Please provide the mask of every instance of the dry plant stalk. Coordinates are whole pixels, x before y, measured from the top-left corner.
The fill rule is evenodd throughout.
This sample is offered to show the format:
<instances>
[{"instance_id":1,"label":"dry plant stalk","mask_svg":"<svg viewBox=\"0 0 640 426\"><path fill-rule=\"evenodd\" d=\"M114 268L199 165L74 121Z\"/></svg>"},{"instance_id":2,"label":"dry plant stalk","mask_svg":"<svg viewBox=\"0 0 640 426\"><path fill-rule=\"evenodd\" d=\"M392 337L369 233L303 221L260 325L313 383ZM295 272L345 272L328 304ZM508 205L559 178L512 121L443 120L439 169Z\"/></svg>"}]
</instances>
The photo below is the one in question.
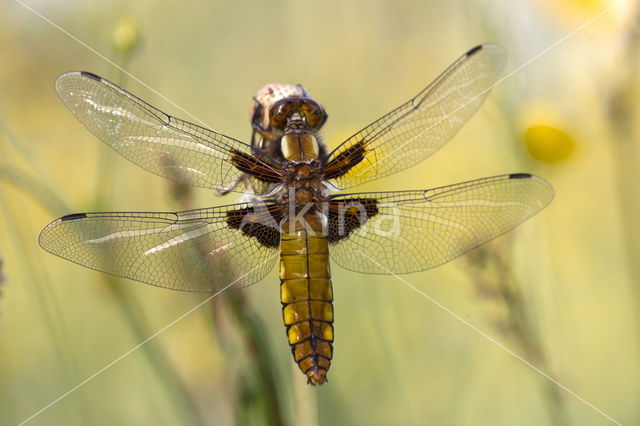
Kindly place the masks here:
<instances>
[{"instance_id":1,"label":"dry plant stalk","mask_svg":"<svg viewBox=\"0 0 640 426\"><path fill-rule=\"evenodd\" d=\"M631 288L635 305L632 311L636 316L636 330L640 329L640 262L640 227L638 220L640 213L640 147L638 140L640 130L637 125L637 119L640 114L640 100L637 95L640 88L640 80L637 75L640 70L640 6L635 2L635 9L624 35L623 46L616 71L620 74L609 89L608 109L609 121L613 138L612 150L618 199L623 229L622 233Z\"/></svg>"},{"instance_id":2,"label":"dry plant stalk","mask_svg":"<svg viewBox=\"0 0 640 426\"><path fill-rule=\"evenodd\" d=\"M212 312L212 326L216 331L216 335L228 359L232 360L232 352L229 346L233 344L231 337L235 331L240 335L244 348L243 352L247 354L250 364L249 372L243 369L237 370L238 378L234 401L236 405L236 422L243 423L238 420L246 416L246 411L250 410L256 399L264 398L264 418L265 424L276 426L285 424L281 402L283 398L277 385L277 373L272 352L260 319L251 307L245 292L232 289L224 292L212 300L210 304ZM169 192L183 210L193 209L193 200L192 191L186 178L176 176L170 180ZM207 246L199 247L201 254L208 252ZM177 173L179 167L171 167ZM215 246L215 241L210 242ZM212 281L217 278L211 277ZM215 288L220 286L211 286Z\"/></svg>"},{"instance_id":3,"label":"dry plant stalk","mask_svg":"<svg viewBox=\"0 0 640 426\"><path fill-rule=\"evenodd\" d=\"M500 240L479 248L467 255L467 262L474 285L479 296L486 300L495 301L504 311L504 317L494 319L494 325L498 331L521 348L527 360L553 377L544 346L539 332L528 304L523 295L520 284L511 267L511 254L513 250L513 236L503 236ZM562 426L569 424L563 396L559 387L553 382L545 378L541 378L542 393L545 400L550 420L553 425Z\"/></svg>"}]
</instances>

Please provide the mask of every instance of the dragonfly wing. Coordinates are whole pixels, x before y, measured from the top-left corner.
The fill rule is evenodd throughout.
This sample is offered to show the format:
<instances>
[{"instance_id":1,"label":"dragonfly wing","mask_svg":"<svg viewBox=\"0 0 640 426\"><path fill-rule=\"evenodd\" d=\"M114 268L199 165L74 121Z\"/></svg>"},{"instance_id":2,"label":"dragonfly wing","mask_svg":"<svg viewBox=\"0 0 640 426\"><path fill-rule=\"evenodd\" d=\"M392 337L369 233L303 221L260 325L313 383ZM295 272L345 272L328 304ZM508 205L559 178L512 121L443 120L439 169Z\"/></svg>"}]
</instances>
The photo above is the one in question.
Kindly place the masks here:
<instances>
[{"instance_id":1,"label":"dragonfly wing","mask_svg":"<svg viewBox=\"0 0 640 426\"><path fill-rule=\"evenodd\" d=\"M227 206L172 213L84 213L65 216L49 224L41 233L39 239L40 245L49 252L84 266L100 271L161 287L185 291L220 291L227 288L249 285L261 279L272 269L277 259L279 242L279 232L274 218L274 206L248 206L241 203Z\"/></svg>"},{"instance_id":2,"label":"dragonfly wing","mask_svg":"<svg viewBox=\"0 0 640 426\"><path fill-rule=\"evenodd\" d=\"M70 72L62 75L56 81L57 93L69 109L85 127L101 140L132 162L154 173L175 181L201 187L216 189L233 183L240 173L238 162L253 162L254 169L263 170L265 176L277 176L277 162L262 153L262 160L255 159L250 145L166 114L105 79L87 72Z\"/></svg>"},{"instance_id":3,"label":"dragonfly wing","mask_svg":"<svg viewBox=\"0 0 640 426\"><path fill-rule=\"evenodd\" d=\"M329 156L326 168L326 178L332 180L337 188L344 189L365 183L400 171L419 163L439 149L451 139L480 107L496 82L505 62L507 52L501 47L494 44L486 44L475 47L457 60L433 82L413 98L372 123L352 136L335 149Z\"/></svg>"},{"instance_id":4,"label":"dragonfly wing","mask_svg":"<svg viewBox=\"0 0 640 426\"><path fill-rule=\"evenodd\" d=\"M346 269L364 273L381 274L400 274L421 271L443 264L488 241L510 230L549 204L553 198L554 192L550 184L541 178L527 174L510 174L480 179L429 190L349 194L333 197L329 207L329 233L331 259Z\"/></svg>"}]
</instances>

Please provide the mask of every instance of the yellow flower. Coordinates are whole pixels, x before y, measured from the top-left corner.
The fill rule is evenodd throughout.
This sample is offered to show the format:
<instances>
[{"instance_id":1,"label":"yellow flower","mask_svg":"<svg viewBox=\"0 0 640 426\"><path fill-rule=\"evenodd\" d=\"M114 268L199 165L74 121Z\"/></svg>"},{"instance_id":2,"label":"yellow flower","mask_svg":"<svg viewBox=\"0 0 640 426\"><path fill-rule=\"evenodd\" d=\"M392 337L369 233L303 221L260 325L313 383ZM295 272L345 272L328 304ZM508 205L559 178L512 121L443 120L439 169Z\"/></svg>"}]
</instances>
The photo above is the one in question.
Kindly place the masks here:
<instances>
[{"instance_id":1,"label":"yellow flower","mask_svg":"<svg viewBox=\"0 0 640 426\"><path fill-rule=\"evenodd\" d=\"M533 158L539 161L549 163L558 163L564 161L569 158L575 149L575 143L572 137L562 129L548 125L540 124L528 127L524 133L523 138L526 149Z\"/></svg>"},{"instance_id":2,"label":"yellow flower","mask_svg":"<svg viewBox=\"0 0 640 426\"><path fill-rule=\"evenodd\" d=\"M534 2L543 8L549 16L553 17L556 21L562 25L570 27L575 27L596 16L610 7L619 0L543 0ZM611 16L615 14L605 14L602 19L599 19L594 23L596 27L608 27L617 20L617 16Z\"/></svg>"},{"instance_id":3,"label":"yellow flower","mask_svg":"<svg viewBox=\"0 0 640 426\"><path fill-rule=\"evenodd\" d=\"M573 9L574 12L579 13L592 14L597 13L605 9L613 3L609 0L562 0L564 1L557 2L556 5L570 10Z\"/></svg>"},{"instance_id":4,"label":"yellow flower","mask_svg":"<svg viewBox=\"0 0 640 426\"><path fill-rule=\"evenodd\" d=\"M130 18L121 18L117 23L112 34L112 41L115 48L119 51L125 53L129 53L134 49L135 49L139 41L140 35L139 27L136 21Z\"/></svg>"}]
</instances>

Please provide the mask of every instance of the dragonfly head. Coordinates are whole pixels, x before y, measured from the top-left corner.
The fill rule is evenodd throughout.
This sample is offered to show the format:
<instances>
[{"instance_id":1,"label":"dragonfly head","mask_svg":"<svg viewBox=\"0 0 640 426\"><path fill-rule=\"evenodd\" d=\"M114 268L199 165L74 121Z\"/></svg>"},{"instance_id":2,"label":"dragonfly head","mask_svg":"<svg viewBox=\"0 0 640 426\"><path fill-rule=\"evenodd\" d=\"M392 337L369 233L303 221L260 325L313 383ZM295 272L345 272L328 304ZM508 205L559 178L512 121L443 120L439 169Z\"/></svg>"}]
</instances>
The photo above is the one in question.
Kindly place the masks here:
<instances>
[{"instance_id":1,"label":"dragonfly head","mask_svg":"<svg viewBox=\"0 0 640 426\"><path fill-rule=\"evenodd\" d=\"M251 108L250 114L252 125L256 126L264 130L268 130L270 126L270 120L269 113L273 105L282 98L290 97L294 98L307 97L311 97L310 93L301 85L290 85L273 83L266 85L259 90L254 98L253 104Z\"/></svg>"}]
</instances>

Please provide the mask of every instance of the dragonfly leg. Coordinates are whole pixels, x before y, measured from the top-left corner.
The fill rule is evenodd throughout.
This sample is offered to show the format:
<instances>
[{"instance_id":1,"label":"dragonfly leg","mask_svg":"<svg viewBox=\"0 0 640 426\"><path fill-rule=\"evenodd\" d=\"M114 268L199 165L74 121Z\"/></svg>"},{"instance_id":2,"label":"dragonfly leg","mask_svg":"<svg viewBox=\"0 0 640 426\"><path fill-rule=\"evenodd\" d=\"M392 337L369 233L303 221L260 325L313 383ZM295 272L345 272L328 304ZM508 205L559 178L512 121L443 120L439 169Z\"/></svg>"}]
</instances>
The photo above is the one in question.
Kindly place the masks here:
<instances>
[{"instance_id":1,"label":"dragonfly leg","mask_svg":"<svg viewBox=\"0 0 640 426\"><path fill-rule=\"evenodd\" d=\"M215 188L219 196L225 195L236 188L241 183L246 180L247 174L243 173L232 180L229 184L225 185L220 185ZM247 190L253 190L253 187L248 187Z\"/></svg>"},{"instance_id":2,"label":"dragonfly leg","mask_svg":"<svg viewBox=\"0 0 640 426\"><path fill-rule=\"evenodd\" d=\"M265 142L270 142L274 140L275 136L273 133L266 130L260 125L254 122L252 125L253 130L251 140L251 146L254 148L261 149L265 148ZM260 135L261 139L258 141L255 134Z\"/></svg>"}]
</instances>

